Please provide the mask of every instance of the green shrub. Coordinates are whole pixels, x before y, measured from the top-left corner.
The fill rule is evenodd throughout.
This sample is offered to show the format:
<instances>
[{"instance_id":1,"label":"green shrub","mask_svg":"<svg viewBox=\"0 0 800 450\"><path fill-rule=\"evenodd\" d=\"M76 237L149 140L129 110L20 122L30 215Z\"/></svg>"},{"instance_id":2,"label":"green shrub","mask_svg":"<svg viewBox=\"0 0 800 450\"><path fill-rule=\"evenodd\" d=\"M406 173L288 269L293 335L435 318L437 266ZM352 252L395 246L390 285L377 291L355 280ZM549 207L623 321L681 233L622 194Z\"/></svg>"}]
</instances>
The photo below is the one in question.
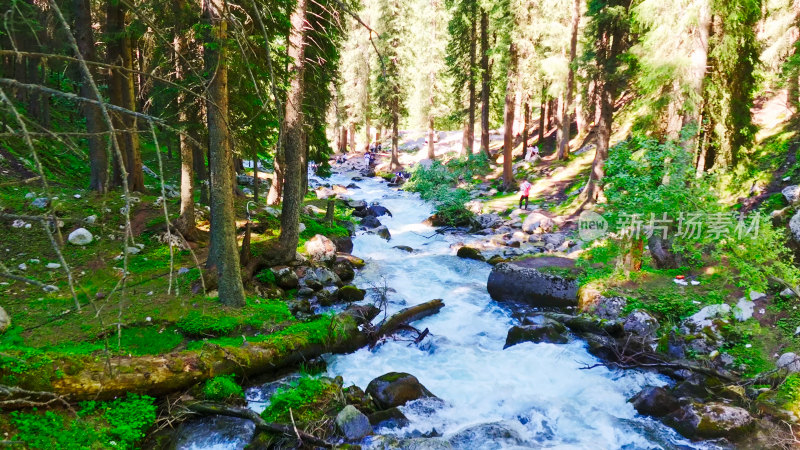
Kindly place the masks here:
<instances>
[{"instance_id":1,"label":"green shrub","mask_svg":"<svg viewBox=\"0 0 800 450\"><path fill-rule=\"evenodd\" d=\"M179 330L185 335L195 337L218 336L226 335L235 329L238 324L237 318L229 317L221 317L217 318L200 313L197 311L191 311L187 316L179 320L176 325Z\"/></svg>"},{"instance_id":2,"label":"green shrub","mask_svg":"<svg viewBox=\"0 0 800 450\"><path fill-rule=\"evenodd\" d=\"M340 237L349 236L349 231L345 228L339 225L334 222L333 226L329 227L325 224L321 223L315 219L305 215L301 217L302 222L306 225L306 229L300 233L301 240L307 240L318 234L328 237Z\"/></svg>"},{"instance_id":3,"label":"green shrub","mask_svg":"<svg viewBox=\"0 0 800 450\"><path fill-rule=\"evenodd\" d=\"M255 278L260 282L265 284L274 285L276 284L276 280L274 272L268 268L263 270L256 274Z\"/></svg>"},{"instance_id":4,"label":"green shrub","mask_svg":"<svg viewBox=\"0 0 800 450\"><path fill-rule=\"evenodd\" d=\"M795 404L800 402L800 374L789 374L784 381L779 387L777 391L778 400L785 404Z\"/></svg>"},{"instance_id":5,"label":"green shrub","mask_svg":"<svg viewBox=\"0 0 800 450\"><path fill-rule=\"evenodd\" d=\"M221 375L207 380L203 388L203 395L207 400L218 401L226 400L232 397L236 397L240 398L244 397L244 392L242 387L236 383L232 374L227 375Z\"/></svg>"},{"instance_id":6,"label":"green shrub","mask_svg":"<svg viewBox=\"0 0 800 450\"><path fill-rule=\"evenodd\" d=\"M156 407L152 397L129 394L126 398L122 398L109 402L97 402L91 401L81 403L77 420L53 411L37 412L25 412L15 411L10 414L11 424L17 432L13 439L20 441L28 448L53 448L73 450L92 448L110 448L131 449L136 447L136 443L145 436L145 432L156 422Z\"/></svg>"},{"instance_id":7,"label":"green shrub","mask_svg":"<svg viewBox=\"0 0 800 450\"><path fill-rule=\"evenodd\" d=\"M463 189L451 187L455 182L472 172L457 165L456 171L452 171L439 161L434 161L428 168L418 165L412 172L412 176L404 186L405 190L419 193L424 200L430 201L434 204L436 215L448 225L456 226L468 224L470 219L474 214L468 210L464 206L470 199L469 193Z\"/></svg>"}]
</instances>

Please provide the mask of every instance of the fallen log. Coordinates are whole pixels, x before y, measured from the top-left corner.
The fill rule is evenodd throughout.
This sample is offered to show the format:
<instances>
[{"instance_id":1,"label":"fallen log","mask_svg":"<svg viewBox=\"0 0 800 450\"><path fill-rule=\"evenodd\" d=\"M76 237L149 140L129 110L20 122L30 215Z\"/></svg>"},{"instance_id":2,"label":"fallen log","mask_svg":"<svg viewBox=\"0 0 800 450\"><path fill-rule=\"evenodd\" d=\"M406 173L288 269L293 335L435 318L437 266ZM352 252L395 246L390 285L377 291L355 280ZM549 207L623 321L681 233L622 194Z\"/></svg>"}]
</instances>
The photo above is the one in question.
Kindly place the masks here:
<instances>
[{"instance_id":1,"label":"fallen log","mask_svg":"<svg viewBox=\"0 0 800 450\"><path fill-rule=\"evenodd\" d=\"M334 445L320 438L299 430L293 426L267 422L257 413L249 409L240 407L230 406L218 403L210 402L194 402L183 405L187 412L206 415L220 415L245 419L253 422L257 431L264 432L280 433L290 437L297 438L304 443L311 444L318 447L329 448L334 448Z\"/></svg>"},{"instance_id":2,"label":"fallen log","mask_svg":"<svg viewBox=\"0 0 800 450\"><path fill-rule=\"evenodd\" d=\"M116 356L108 358L94 355L78 357L62 356L55 358L50 363L16 376L18 389L52 392L70 401L91 400L107 400L122 396L129 392L158 396L185 389L195 384L219 375L234 374L241 376L255 376L293 366L326 353L354 351L368 343L367 337L359 328L377 315L377 308L358 307L331 318L329 323L313 327L306 323L294 324L260 342L245 342L238 347L207 344L197 350L176 352L151 356ZM9 375L6 368L0 368L0 375ZM328 330L321 333L320 327ZM4 394L0 390L0 401ZM329 320L323 317L318 321Z\"/></svg>"},{"instance_id":3,"label":"fallen log","mask_svg":"<svg viewBox=\"0 0 800 450\"><path fill-rule=\"evenodd\" d=\"M393 333L403 326L437 313L445 306L442 299L436 299L404 309L396 313L380 324L373 336L373 344L382 338Z\"/></svg>"}]
</instances>

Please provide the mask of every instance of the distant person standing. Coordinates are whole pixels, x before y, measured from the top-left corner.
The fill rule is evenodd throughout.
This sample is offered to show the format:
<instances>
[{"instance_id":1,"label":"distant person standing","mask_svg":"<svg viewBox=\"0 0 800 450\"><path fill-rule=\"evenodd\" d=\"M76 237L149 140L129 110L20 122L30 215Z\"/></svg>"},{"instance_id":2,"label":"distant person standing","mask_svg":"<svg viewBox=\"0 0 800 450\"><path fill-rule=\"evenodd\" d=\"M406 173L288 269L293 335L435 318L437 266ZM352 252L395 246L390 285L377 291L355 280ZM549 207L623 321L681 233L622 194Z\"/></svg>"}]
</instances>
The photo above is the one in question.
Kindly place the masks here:
<instances>
[{"instance_id":1,"label":"distant person standing","mask_svg":"<svg viewBox=\"0 0 800 450\"><path fill-rule=\"evenodd\" d=\"M532 189L532 185L526 178L520 186L520 193L519 208L522 208L522 203L524 199L525 202L525 210L529 209L528 208L529 198L529 194L531 187Z\"/></svg>"}]
</instances>

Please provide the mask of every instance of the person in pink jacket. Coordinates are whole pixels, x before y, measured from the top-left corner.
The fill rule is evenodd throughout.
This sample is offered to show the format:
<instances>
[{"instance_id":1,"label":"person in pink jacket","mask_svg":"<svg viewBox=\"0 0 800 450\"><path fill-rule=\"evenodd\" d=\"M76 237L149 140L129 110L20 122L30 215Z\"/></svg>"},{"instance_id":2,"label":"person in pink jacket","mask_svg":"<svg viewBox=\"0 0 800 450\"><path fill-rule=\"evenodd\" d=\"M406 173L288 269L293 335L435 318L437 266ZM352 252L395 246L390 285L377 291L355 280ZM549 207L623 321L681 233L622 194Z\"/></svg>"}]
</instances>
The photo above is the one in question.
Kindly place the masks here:
<instances>
[{"instance_id":1,"label":"person in pink jacket","mask_svg":"<svg viewBox=\"0 0 800 450\"><path fill-rule=\"evenodd\" d=\"M522 203L524 198L525 204L525 210L529 209L528 208L529 194L531 187L532 189L532 185L527 179L522 182L520 186L520 194L521 194L519 202L519 208L522 208Z\"/></svg>"}]
</instances>

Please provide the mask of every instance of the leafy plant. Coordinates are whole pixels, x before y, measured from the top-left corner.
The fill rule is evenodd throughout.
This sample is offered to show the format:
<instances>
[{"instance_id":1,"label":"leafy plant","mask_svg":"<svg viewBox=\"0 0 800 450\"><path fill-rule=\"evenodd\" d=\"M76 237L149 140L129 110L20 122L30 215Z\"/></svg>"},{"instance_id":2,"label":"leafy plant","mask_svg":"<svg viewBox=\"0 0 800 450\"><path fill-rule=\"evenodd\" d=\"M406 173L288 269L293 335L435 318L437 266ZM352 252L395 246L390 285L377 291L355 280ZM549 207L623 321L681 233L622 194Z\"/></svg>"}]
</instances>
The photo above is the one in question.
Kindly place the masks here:
<instances>
[{"instance_id":1,"label":"leafy plant","mask_svg":"<svg viewBox=\"0 0 800 450\"><path fill-rule=\"evenodd\" d=\"M275 274L271 269L267 268L257 273L255 277L258 281L265 284L274 285L276 282Z\"/></svg>"},{"instance_id":2,"label":"leafy plant","mask_svg":"<svg viewBox=\"0 0 800 450\"><path fill-rule=\"evenodd\" d=\"M221 401L229 399L232 397L244 397L244 392L241 386L236 383L232 374L227 375L221 375L207 380L203 388L203 394L206 399L214 401Z\"/></svg>"},{"instance_id":3,"label":"leafy plant","mask_svg":"<svg viewBox=\"0 0 800 450\"><path fill-rule=\"evenodd\" d=\"M270 403L261 415L268 422L288 423L291 419L290 414L297 422L306 423L321 419L324 415L324 408L320 408L319 404L329 402L338 389L337 385L328 379L308 376L304 376L286 388L279 388L270 399Z\"/></svg>"}]
</instances>

